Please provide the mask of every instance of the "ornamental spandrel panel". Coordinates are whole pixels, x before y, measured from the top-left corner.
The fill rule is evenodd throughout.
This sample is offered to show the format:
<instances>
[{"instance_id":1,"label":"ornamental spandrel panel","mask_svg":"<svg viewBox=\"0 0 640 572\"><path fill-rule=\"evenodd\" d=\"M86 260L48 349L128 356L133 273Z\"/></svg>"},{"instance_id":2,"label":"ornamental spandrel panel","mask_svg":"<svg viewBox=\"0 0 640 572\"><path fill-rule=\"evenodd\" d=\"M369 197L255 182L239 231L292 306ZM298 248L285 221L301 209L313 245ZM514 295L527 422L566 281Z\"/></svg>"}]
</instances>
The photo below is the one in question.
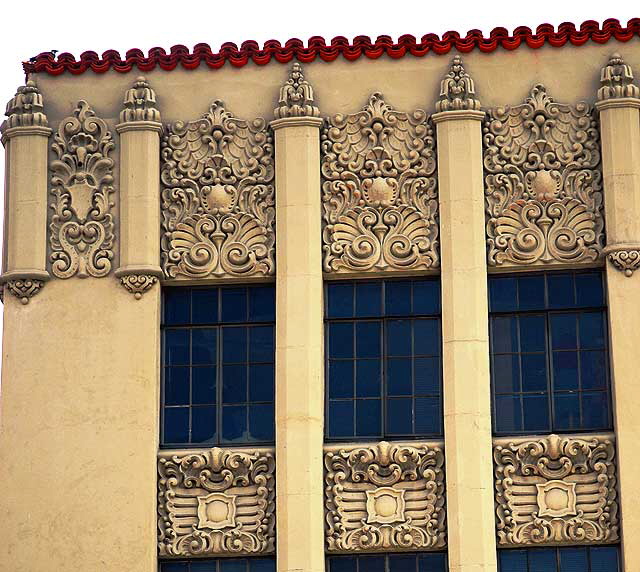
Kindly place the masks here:
<instances>
[{"instance_id":1,"label":"ornamental spandrel panel","mask_svg":"<svg viewBox=\"0 0 640 572\"><path fill-rule=\"evenodd\" d=\"M215 448L202 451L160 452L158 459L158 548L160 557L193 557L217 555L266 554L275 551L275 464L273 450L231 450Z\"/></svg>"},{"instance_id":2,"label":"ornamental spandrel panel","mask_svg":"<svg viewBox=\"0 0 640 572\"><path fill-rule=\"evenodd\" d=\"M497 537L499 545L575 544L612 543L619 541L619 523L616 482L615 445L613 434L583 436L557 436L504 439L494 439L494 458L497 528Z\"/></svg>"},{"instance_id":3,"label":"ornamental spandrel panel","mask_svg":"<svg viewBox=\"0 0 640 572\"><path fill-rule=\"evenodd\" d=\"M427 270L439 267L438 212L435 141L433 128L426 112L419 110L408 113L397 111L384 101L382 94L375 92L361 112L347 115L339 114L327 119L321 135L322 160L323 250L324 272L333 273Z\"/></svg>"},{"instance_id":4,"label":"ornamental spandrel panel","mask_svg":"<svg viewBox=\"0 0 640 572\"><path fill-rule=\"evenodd\" d=\"M245 278L260 277L275 274L274 150L272 136L264 119L245 120L234 117L220 101L214 101L209 110L201 119L187 122L177 121L167 126L162 142L161 156L162 212L161 261L165 279Z\"/></svg>"},{"instance_id":5,"label":"ornamental spandrel panel","mask_svg":"<svg viewBox=\"0 0 640 572\"><path fill-rule=\"evenodd\" d=\"M522 105L501 107L489 110L483 127L487 248L489 265L495 267L532 265L593 263L603 257L604 231L601 162L598 124L593 108L584 102L571 105L554 102L542 84L536 84Z\"/></svg>"},{"instance_id":6,"label":"ornamental spandrel panel","mask_svg":"<svg viewBox=\"0 0 640 572\"><path fill-rule=\"evenodd\" d=\"M436 550L446 546L444 455L442 443L395 443L381 442L377 444L325 446L324 460L325 468L325 508L327 549L332 552L373 551Z\"/></svg>"}]
</instances>

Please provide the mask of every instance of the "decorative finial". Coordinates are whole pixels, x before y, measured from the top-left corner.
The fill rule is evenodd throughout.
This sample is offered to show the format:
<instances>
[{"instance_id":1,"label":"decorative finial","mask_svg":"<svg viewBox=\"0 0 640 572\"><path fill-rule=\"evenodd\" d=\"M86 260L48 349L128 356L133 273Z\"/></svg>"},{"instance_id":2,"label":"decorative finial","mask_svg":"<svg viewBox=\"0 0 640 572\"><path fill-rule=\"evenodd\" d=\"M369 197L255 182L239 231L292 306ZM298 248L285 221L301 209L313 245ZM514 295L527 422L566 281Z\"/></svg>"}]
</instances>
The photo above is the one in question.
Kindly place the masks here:
<instances>
[{"instance_id":1,"label":"decorative finial","mask_svg":"<svg viewBox=\"0 0 640 572\"><path fill-rule=\"evenodd\" d=\"M279 103L278 107L274 111L275 118L279 119L291 117L319 117L320 113L318 108L315 104L313 91L312 87L304 77L301 64L295 62L291 68L288 81L280 88Z\"/></svg>"},{"instance_id":2,"label":"decorative finial","mask_svg":"<svg viewBox=\"0 0 640 572\"><path fill-rule=\"evenodd\" d=\"M640 88L634 84L634 79L633 72L630 66L624 62L623 58L618 53L614 53L609 60L608 64L602 68L600 81L601 85L597 93L597 97L599 101L618 98L636 98L640 97Z\"/></svg>"},{"instance_id":3,"label":"decorative finial","mask_svg":"<svg viewBox=\"0 0 640 572\"><path fill-rule=\"evenodd\" d=\"M441 82L440 98L436 105L437 112L459 110L480 110L480 104L479 100L475 98L475 88L474 83L463 67L461 57L457 55L453 58L451 65L450 70Z\"/></svg>"},{"instance_id":4,"label":"decorative finial","mask_svg":"<svg viewBox=\"0 0 640 572\"><path fill-rule=\"evenodd\" d=\"M43 98L34 80L28 80L24 86L19 87L15 95L7 104L5 114L7 118L0 129L3 133L6 129L17 127L37 126L42 127L47 127L48 123L47 118L44 112Z\"/></svg>"},{"instance_id":5,"label":"decorative finial","mask_svg":"<svg viewBox=\"0 0 640 572\"><path fill-rule=\"evenodd\" d=\"M138 76L136 80L131 88L126 91L124 99L124 108L120 114L120 119L121 123L136 121L146 121L161 122L161 117L160 113L156 106L156 94L149 84L144 76Z\"/></svg>"}]
</instances>

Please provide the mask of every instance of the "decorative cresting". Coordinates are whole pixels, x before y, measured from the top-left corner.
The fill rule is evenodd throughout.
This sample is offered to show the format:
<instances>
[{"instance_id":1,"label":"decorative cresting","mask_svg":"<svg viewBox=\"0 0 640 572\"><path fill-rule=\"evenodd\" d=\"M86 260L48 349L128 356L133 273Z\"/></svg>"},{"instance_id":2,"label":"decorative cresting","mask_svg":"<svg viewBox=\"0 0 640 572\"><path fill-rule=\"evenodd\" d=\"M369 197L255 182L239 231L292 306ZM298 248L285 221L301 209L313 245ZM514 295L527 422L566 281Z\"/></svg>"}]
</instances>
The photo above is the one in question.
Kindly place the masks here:
<instances>
[{"instance_id":1,"label":"decorative cresting","mask_svg":"<svg viewBox=\"0 0 640 572\"><path fill-rule=\"evenodd\" d=\"M280 89L278 107L274 109L274 115L276 119L280 119L292 117L319 117L319 110L315 103L313 89L304 76L302 66L296 62L291 68L288 80Z\"/></svg>"},{"instance_id":2,"label":"decorative cresting","mask_svg":"<svg viewBox=\"0 0 640 572\"><path fill-rule=\"evenodd\" d=\"M481 106L480 101L476 98L474 82L465 70L462 64L462 60L460 56L456 55L453 59L450 68L450 70L441 82L440 97L436 104L436 112L463 110L480 110Z\"/></svg>"},{"instance_id":3,"label":"decorative cresting","mask_svg":"<svg viewBox=\"0 0 640 572\"><path fill-rule=\"evenodd\" d=\"M487 225L488 264L492 266L539 265L554 263L592 263L602 256L604 241L603 200L598 127L593 110L587 103L581 102L574 106L554 102L542 84L536 84L523 105L501 107L490 110L484 125L484 158Z\"/></svg>"},{"instance_id":4,"label":"decorative cresting","mask_svg":"<svg viewBox=\"0 0 640 572\"><path fill-rule=\"evenodd\" d=\"M76 275L80 278L92 277L104 277L110 273L114 256L114 217L112 212L115 204L112 200L115 191L113 173L114 162L109 156L114 147L113 139L105 121L97 117L87 102L81 99L72 115L61 122L52 147L58 159L51 162L51 194L53 198L50 204L53 214L49 227L52 273L59 278L66 279Z\"/></svg>"},{"instance_id":5,"label":"decorative cresting","mask_svg":"<svg viewBox=\"0 0 640 572\"><path fill-rule=\"evenodd\" d=\"M617 542L619 538L619 525L616 486L615 446L613 434L583 436L565 436L551 435L547 437L505 439L494 440L494 457L498 543L504 545L559 543L602 543Z\"/></svg>"},{"instance_id":6,"label":"decorative cresting","mask_svg":"<svg viewBox=\"0 0 640 572\"><path fill-rule=\"evenodd\" d=\"M414 443L408 444L381 442L373 445L325 447L325 494L327 546L329 551L424 550L441 548L446 545L444 459L442 443Z\"/></svg>"},{"instance_id":7,"label":"decorative cresting","mask_svg":"<svg viewBox=\"0 0 640 572\"><path fill-rule=\"evenodd\" d=\"M189 122L176 121L168 127L162 142L162 237L161 246L162 267L167 279L188 279L212 277L245 277L272 275L274 271L275 218L274 195L274 170L272 137L263 118L250 121L238 119L225 109L222 101L213 101L209 111L201 119Z\"/></svg>"},{"instance_id":8,"label":"decorative cresting","mask_svg":"<svg viewBox=\"0 0 640 572\"><path fill-rule=\"evenodd\" d=\"M438 230L438 212L435 140L431 124L425 111L419 110L409 113L396 111L384 101L382 94L374 92L361 112L348 115L338 114L328 120L321 134L323 190L322 194L324 227L323 231L324 271L332 273L407 270L422 270L439 267Z\"/></svg>"},{"instance_id":9,"label":"decorative cresting","mask_svg":"<svg viewBox=\"0 0 640 572\"><path fill-rule=\"evenodd\" d=\"M16 94L7 104L5 114L7 118L3 123L1 129L4 135L6 130L18 127L29 127L33 126L44 127L48 127L48 121L44 111L43 97L34 80L28 80L25 85L18 88Z\"/></svg>"},{"instance_id":10,"label":"decorative cresting","mask_svg":"<svg viewBox=\"0 0 640 572\"><path fill-rule=\"evenodd\" d=\"M131 88L126 91L124 99L124 108L120 114L120 122L123 123L143 121L160 122L161 118L160 112L157 108L156 95L155 91L152 89L144 76L139 76Z\"/></svg>"},{"instance_id":11,"label":"decorative cresting","mask_svg":"<svg viewBox=\"0 0 640 572\"><path fill-rule=\"evenodd\" d=\"M230 450L215 448L205 451L160 452L158 460L158 503L159 553L161 557L180 557L269 553L275 550L275 466L273 450Z\"/></svg>"}]
</instances>

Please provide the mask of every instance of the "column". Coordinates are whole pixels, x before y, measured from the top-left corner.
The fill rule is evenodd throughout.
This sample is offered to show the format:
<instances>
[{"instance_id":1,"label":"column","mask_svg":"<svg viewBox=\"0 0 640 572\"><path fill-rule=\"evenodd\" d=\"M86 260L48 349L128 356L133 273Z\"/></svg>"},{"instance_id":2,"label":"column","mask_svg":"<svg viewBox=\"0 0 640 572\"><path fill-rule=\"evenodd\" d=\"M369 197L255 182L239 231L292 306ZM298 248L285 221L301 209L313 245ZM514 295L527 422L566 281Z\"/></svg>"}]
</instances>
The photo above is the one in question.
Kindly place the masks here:
<instances>
[{"instance_id":1,"label":"column","mask_svg":"<svg viewBox=\"0 0 640 572\"><path fill-rule=\"evenodd\" d=\"M40 290L49 276L46 270L47 174L48 139L51 133L43 107L43 98L34 81L29 80L26 85L19 88L14 98L9 101L6 113L8 117L0 129L5 150L6 185L5 204L3 273L0 282L25 305Z\"/></svg>"},{"instance_id":2,"label":"column","mask_svg":"<svg viewBox=\"0 0 640 572\"><path fill-rule=\"evenodd\" d=\"M280 91L280 105L275 111L276 120L271 124L275 132L276 184L276 255L277 277L276 320L276 488L277 510L277 572L324 572L323 445L324 404L323 343L323 290L321 252L320 150L319 129L322 124L310 85L305 81L299 64L294 64L289 78Z\"/></svg>"},{"instance_id":3,"label":"column","mask_svg":"<svg viewBox=\"0 0 640 572\"><path fill-rule=\"evenodd\" d=\"M436 105L437 112L433 117L437 130L441 250L444 419L449 567L450 572L496 572L496 556L490 394L487 282L481 126L484 115L475 96L473 82L455 56L449 73L442 82L440 101Z\"/></svg>"},{"instance_id":4,"label":"column","mask_svg":"<svg viewBox=\"0 0 640 572\"><path fill-rule=\"evenodd\" d=\"M120 202L121 226L120 266L115 273L122 285L138 299L157 282L162 273L159 266L160 254L160 180L160 135L162 128L160 114L155 106L157 98L144 77L138 77L132 88L127 91L124 100L125 107L120 116L121 122L115 127L120 135Z\"/></svg>"},{"instance_id":5,"label":"column","mask_svg":"<svg viewBox=\"0 0 640 572\"><path fill-rule=\"evenodd\" d=\"M640 89L634 84L632 71L619 55L615 54L602 70L601 85L596 106L600 113L607 243L605 250L609 262L606 269L616 436L618 448L618 465L620 504L622 512L622 552L625 572L640 570L640 545L636 540L640 535L640 498L637 492L640 487L640 416L638 412L638 368L637 353L640 346L640 273L635 272L640 266Z\"/></svg>"}]
</instances>

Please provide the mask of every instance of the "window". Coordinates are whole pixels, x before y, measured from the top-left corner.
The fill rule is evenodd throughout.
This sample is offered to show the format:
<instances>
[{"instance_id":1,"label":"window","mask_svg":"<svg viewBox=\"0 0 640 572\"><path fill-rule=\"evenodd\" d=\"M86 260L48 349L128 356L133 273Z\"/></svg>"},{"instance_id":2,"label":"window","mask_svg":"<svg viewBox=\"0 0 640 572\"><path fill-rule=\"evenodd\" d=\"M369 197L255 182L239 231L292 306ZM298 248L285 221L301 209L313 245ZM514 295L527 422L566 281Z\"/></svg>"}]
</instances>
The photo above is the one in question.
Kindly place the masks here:
<instances>
[{"instance_id":1,"label":"window","mask_svg":"<svg viewBox=\"0 0 640 572\"><path fill-rule=\"evenodd\" d=\"M436 437L442 436L440 286L437 278L416 280L361 282L335 282L326 285L326 368L327 390L326 433L327 439L373 438Z\"/></svg>"},{"instance_id":2,"label":"window","mask_svg":"<svg viewBox=\"0 0 640 572\"><path fill-rule=\"evenodd\" d=\"M447 572L446 553L423 553L421 554L399 554L377 555L343 556L333 556L328 558L327 572Z\"/></svg>"},{"instance_id":3,"label":"window","mask_svg":"<svg viewBox=\"0 0 640 572\"><path fill-rule=\"evenodd\" d=\"M245 559L233 558L221 558L218 559L160 562L160 572L276 572L276 567L275 558L249 558Z\"/></svg>"},{"instance_id":4,"label":"window","mask_svg":"<svg viewBox=\"0 0 640 572\"><path fill-rule=\"evenodd\" d=\"M490 276L489 280L491 356L494 432L498 434L602 430L611 429L608 351L603 277L600 271L564 272L507 277Z\"/></svg>"},{"instance_id":5,"label":"window","mask_svg":"<svg viewBox=\"0 0 640 572\"><path fill-rule=\"evenodd\" d=\"M502 550L498 551L499 559L499 572L619 572L619 565L618 548L614 546L595 546L591 547L581 547L543 548L519 550Z\"/></svg>"},{"instance_id":6,"label":"window","mask_svg":"<svg viewBox=\"0 0 640 572\"><path fill-rule=\"evenodd\" d=\"M168 288L164 291L163 312L163 375L161 444L165 446L206 445L233 443L269 443L274 441L274 353L275 289L273 285L246 287L189 288L185 287Z\"/></svg>"}]
</instances>

